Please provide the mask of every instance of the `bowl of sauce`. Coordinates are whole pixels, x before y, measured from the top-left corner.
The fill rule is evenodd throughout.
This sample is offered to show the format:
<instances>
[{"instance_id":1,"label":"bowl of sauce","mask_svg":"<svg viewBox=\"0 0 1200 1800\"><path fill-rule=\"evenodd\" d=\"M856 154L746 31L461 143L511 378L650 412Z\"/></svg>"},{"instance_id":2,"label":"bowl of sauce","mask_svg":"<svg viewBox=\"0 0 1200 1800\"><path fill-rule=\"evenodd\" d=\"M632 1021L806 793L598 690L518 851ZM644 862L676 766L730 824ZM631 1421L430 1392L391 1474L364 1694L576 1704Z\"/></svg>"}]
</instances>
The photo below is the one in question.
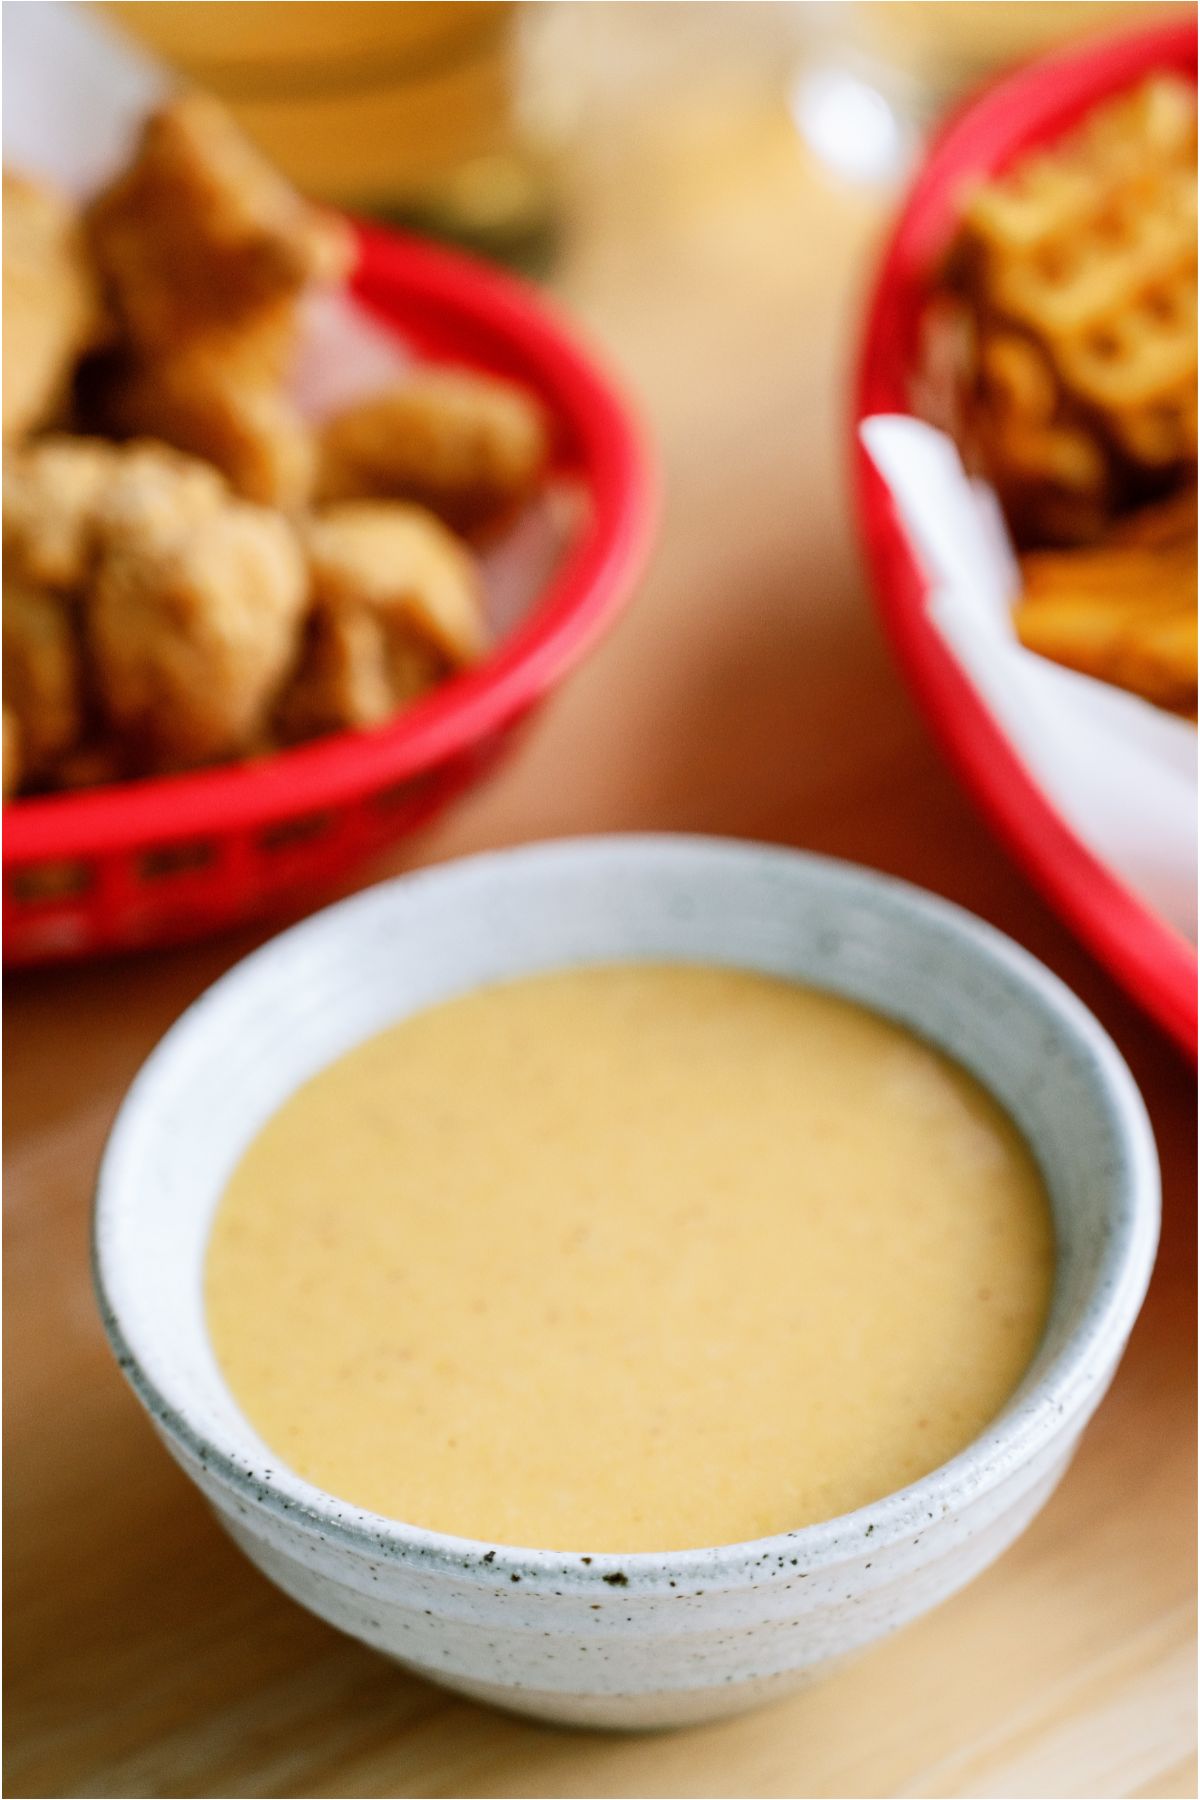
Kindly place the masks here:
<instances>
[{"instance_id":1,"label":"bowl of sauce","mask_svg":"<svg viewBox=\"0 0 1200 1800\"><path fill-rule=\"evenodd\" d=\"M1010 1544L1050 1494L1115 1369L1148 1282L1157 1235L1158 1173L1143 1105L1117 1052L1079 1001L1023 951L958 909L887 878L792 851L698 839L635 836L549 844L472 859L371 888L276 939L225 977L170 1031L132 1086L103 1159L94 1225L98 1290L113 1348L159 1431L241 1546L285 1590L339 1627L458 1690L561 1722L627 1726L677 1724L743 1708L810 1677L958 1590Z\"/></svg>"}]
</instances>

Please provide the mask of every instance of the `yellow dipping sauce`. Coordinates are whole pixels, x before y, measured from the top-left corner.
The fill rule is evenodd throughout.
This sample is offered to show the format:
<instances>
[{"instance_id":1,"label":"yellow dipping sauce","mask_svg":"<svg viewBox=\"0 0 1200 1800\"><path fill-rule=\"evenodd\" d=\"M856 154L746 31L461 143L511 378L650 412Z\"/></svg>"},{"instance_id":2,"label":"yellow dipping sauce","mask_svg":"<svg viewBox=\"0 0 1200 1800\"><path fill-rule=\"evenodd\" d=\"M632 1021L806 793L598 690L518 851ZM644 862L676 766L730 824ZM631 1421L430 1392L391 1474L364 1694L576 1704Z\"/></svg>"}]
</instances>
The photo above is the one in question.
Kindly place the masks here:
<instances>
[{"instance_id":1,"label":"yellow dipping sauce","mask_svg":"<svg viewBox=\"0 0 1200 1800\"><path fill-rule=\"evenodd\" d=\"M968 1074L899 1027L840 999L735 969L623 964L554 973L483 989L405 1020L329 1066L289 1098L244 1154L217 1212L206 1269L208 1319L218 1361L247 1418L283 1462L337 1497L420 1526L509 1544L599 1552L680 1549L754 1538L842 1514L915 1480L965 1447L1004 1405L1028 1366L1046 1319L1055 1258L1049 1207L1034 1160L1008 1117Z\"/></svg>"}]
</instances>

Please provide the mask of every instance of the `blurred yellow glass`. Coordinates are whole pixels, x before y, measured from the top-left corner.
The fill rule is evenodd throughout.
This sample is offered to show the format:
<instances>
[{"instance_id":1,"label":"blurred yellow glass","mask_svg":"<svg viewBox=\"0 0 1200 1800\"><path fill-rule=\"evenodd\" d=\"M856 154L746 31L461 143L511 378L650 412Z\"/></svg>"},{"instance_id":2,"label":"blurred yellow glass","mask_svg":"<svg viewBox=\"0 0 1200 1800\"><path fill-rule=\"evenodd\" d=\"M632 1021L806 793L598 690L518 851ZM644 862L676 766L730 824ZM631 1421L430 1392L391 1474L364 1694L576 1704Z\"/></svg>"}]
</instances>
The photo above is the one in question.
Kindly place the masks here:
<instances>
[{"instance_id":1,"label":"blurred yellow glass","mask_svg":"<svg viewBox=\"0 0 1200 1800\"><path fill-rule=\"evenodd\" d=\"M307 193L326 201L422 226L500 255L534 255L551 222L548 172L519 129L517 7L508 0L366 0L104 0L103 11L160 59L222 99L265 153Z\"/></svg>"}]
</instances>

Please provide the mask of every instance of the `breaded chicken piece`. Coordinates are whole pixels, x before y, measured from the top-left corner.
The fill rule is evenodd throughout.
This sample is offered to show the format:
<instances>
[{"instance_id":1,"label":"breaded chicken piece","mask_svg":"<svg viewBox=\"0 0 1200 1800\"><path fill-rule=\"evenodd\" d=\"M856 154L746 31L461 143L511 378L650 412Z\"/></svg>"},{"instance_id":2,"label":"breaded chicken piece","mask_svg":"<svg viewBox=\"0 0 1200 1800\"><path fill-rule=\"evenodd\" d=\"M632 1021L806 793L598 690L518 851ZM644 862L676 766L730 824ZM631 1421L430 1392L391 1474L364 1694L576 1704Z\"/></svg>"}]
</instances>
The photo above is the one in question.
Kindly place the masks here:
<instances>
[{"instance_id":1,"label":"breaded chicken piece","mask_svg":"<svg viewBox=\"0 0 1200 1800\"><path fill-rule=\"evenodd\" d=\"M100 439L56 435L7 451L4 460L3 499L3 547L6 575L22 582L66 592L77 591L84 584L94 555L96 514L105 488L111 482L120 454L115 446Z\"/></svg>"},{"instance_id":2,"label":"breaded chicken piece","mask_svg":"<svg viewBox=\"0 0 1200 1800\"><path fill-rule=\"evenodd\" d=\"M148 365L115 358L93 388L92 401L99 424L119 437L151 436L211 463L224 474L235 491L247 499L287 511L299 510L311 499L316 473L317 451L314 432L280 386L234 355L205 340Z\"/></svg>"},{"instance_id":3,"label":"breaded chicken piece","mask_svg":"<svg viewBox=\"0 0 1200 1800\"><path fill-rule=\"evenodd\" d=\"M196 337L281 331L285 344L292 324L287 308L310 283L337 280L346 273L352 252L349 230L341 221L310 206L264 159L217 100L193 92L170 101L146 122L132 165L90 206L87 221L90 241L126 333L143 357L168 356Z\"/></svg>"},{"instance_id":4,"label":"breaded chicken piece","mask_svg":"<svg viewBox=\"0 0 1200 1800\"><path fill-rule=\"evenodd\" d=\"M338 609L363 608L384 617L406 620L420 638L429 641L451 668L464 666L478 659L485 647L481 576L475 557L450 531L421 507L386 501L358 501L327 507L308 526L304 537L312 575L314 601Z\"/></svg>"},{"instance_id":5,"label":"breaded chicken piece","mask_svg":"<svg viewBox=\"0 0 1200 1800\"><path fill-rule=\"evenodd\" d=\"M345 728L366 729L382 724L435 685L446 673L444 662L433 649L403 631L392 631L376 614L363 610L337 611L321 605L309 619L300 667L277 708L276 725L284 741L300 741Z\"/></svg>"},{"instance_id":6,"label":"breaded chicken piece","mask_svg":"<svg viewBox=\"0 0 1200 1800\"><path fill-rule=\"evenodd\" d=\"M50 774L49 785L58 790L72 790L115 783L127 777L130 771L120 746L113 740L86 739L56 762Z\"/></svg>"},{"instance_id":7,"label":"breaded chicken piece","mask_svg":"<svg viewBox=\"0 0 1200 1800\"><path fill-rule=\"evenodd\" d=\"M461 370L433 369L399 383L337 415L324 429L319 490L324 499L377 498L409 499L426 505L458 530L473 530L505 516L531 495L544 471L549 453L549 429L543 409L527 391L509 382Z\"/></svg>"},{"instance_id":8,"label":"breaded chicken piece","mask_svg":"<svg viewBox=\"0 0 1200 1800\"><path fill-rule=\"evenodd\" d=\"M15 717L19 733L22 779L44 776L55 761L78 742L85 726L85 709L82 659L70 602L58 595L5 578L3 593L3 664L5 705Z\"/></svg>"},{"instance_id":9,"label":"breaded chicken piece","mask_svg":"<svg viewBox=\"0 0 1200 1800\"><path fill-rule=\"evenodd\" d=\"M232 502L200 517L145 526L140 530L110 528L105 537L87 611L87 634L99 702L110 726L131 745L147 768L182 768L238 754L260 730L296 651L308 586L304 560L292 529L281 516L242 502Z\"/></svg>"},{"instance_id":10,"label":"breaded chicken piece","mask_svg":"<svg viewBox=\"0 0 1200 1800\"><path fill-rule=\"evenodd\" d=\"M79 219L66 199L41 184L7 171L3 175L3 438L12 442L50 421L63 404L77 359L103 335L104 321L98 282L89 260Z\"/></svg>"},{"instance_id":11,"label":"breaded chicken piece","mask_svg":"<svg viewBox=\"0 0 1200 1800\"><path fill-rule=\"evenodd\" d=\"M453 670L471 664L483 653L486 641L479 569L469 552L438 520L419 508L395 503L366 501L330 507L306 531L313 603L302 661L277 713L279 727L284 737L301 738L345 727L364 728L381 724Z\"/></svg>"},{"instance_id":12,"label":"breaded chicken piece","mask_svg":"<svg viewBox=\"0 0 1200 1800\"><path fill-rule=\"evenodd\" d=\"M20 726L16 714L7 704L3 706L2 768L0 775L0 787L5 800L11 798L20 788L24 776Z\"/></svg>"},{"instance_id":13,"label":"breaded chicken piece","mask_svg":"<svg viewBox=\"0 0 1200 1800\"><path fill-rule=\"evenodd\" d=\"M215 511L228 502L228 488L217 471L160 443L138 442L123 447L100 439L55 435L10 450L4 458L3 541L6 574L20 582L65 593L80 593L88 582L96 561L102 527L142 532L149 521L174 521Z\"/></svg>"},{"instance_id":14,"label":"breaded chicken piece","mask_svg":"<svg viewBox=\"0 0 1200 1800\"><path fill-rule=\"evenodd\" d=\"M199 93L172 101L147 122L134 164L94 203L88 217L90 237L125 335L120 349L89 368L81 389L87 414L100 429L119 437L150 435L215 464L242 497L293 511L310 501L318 457L313 433L283 389L296 334L301 296L313 283L338 279L348 267L352 242L348 226L310 206L265 162L218 103Z\"/></svg>"},{"instance_id":15,"label":"breaded chicken piece","mask_svg":"<svg viewBox=\"0 0 1200 1800\"><path fill-rule=\"evenodd\" d=\"M116 462L112 480L101 494L95 516L100 548L121 536L159 535L202 524L227 508L233 498L224 477L208 463L151 438L114 446Z\"/></svg>"}]
</instances>

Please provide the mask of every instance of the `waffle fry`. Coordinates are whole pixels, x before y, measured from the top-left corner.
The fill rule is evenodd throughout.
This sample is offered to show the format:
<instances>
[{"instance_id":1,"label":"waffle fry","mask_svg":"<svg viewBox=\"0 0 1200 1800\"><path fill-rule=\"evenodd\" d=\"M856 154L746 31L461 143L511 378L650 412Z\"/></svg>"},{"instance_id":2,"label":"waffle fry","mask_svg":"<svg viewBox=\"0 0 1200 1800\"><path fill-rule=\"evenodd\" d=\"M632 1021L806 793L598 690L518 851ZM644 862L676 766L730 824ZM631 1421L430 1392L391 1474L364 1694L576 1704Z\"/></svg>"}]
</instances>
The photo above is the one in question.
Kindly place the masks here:
<instances>
[{"instance_id":1,"label":"waffle fry","mask_svg":"<svg viewBox=\"0 0 1200 1800\"><path fill-rule=\"evenodd\" d=\"M1026 647L1059 663L1124 688L1173 711L1194 717L1197 703L1197 632L1196 505L1193 491L1149 509L1114 528L1104 543L1091 550L1033 552L1022 559L1023 594L1015 613L1016 629Z\"/></svg>"},{"instance_id":2,"label":"waffle fry","mask_svg":"<svg viewBox=\"0 0 1200 1800\"><path fill-rule=\"evenodd\" d=\"M1186 548L1194 561L1196 545L1198 512L1196 488L1190 485L1161 502L1124 518L1113 527L1110 537L1113 543L1125 545L1140 545L1152 548Z\"/></svg>"},{"instance_id":3,"label":"waffle fry","mask_svg":"<svg viewBox=\"0 0 1200 1800\"><path fill-rule=\"evenodd\" d=\"M1194 467L1196 455L1196 101L1193 87L1180 78L1162 74L1093 112L1079 127L1048 149L1026 156L1011 170L969 193L946 281L960 311L956 323L963 397L959 435L972 462L993 481L1021 543L1090 543L1117 513L1167 490Z\"/></svg>"}]
</instances>

